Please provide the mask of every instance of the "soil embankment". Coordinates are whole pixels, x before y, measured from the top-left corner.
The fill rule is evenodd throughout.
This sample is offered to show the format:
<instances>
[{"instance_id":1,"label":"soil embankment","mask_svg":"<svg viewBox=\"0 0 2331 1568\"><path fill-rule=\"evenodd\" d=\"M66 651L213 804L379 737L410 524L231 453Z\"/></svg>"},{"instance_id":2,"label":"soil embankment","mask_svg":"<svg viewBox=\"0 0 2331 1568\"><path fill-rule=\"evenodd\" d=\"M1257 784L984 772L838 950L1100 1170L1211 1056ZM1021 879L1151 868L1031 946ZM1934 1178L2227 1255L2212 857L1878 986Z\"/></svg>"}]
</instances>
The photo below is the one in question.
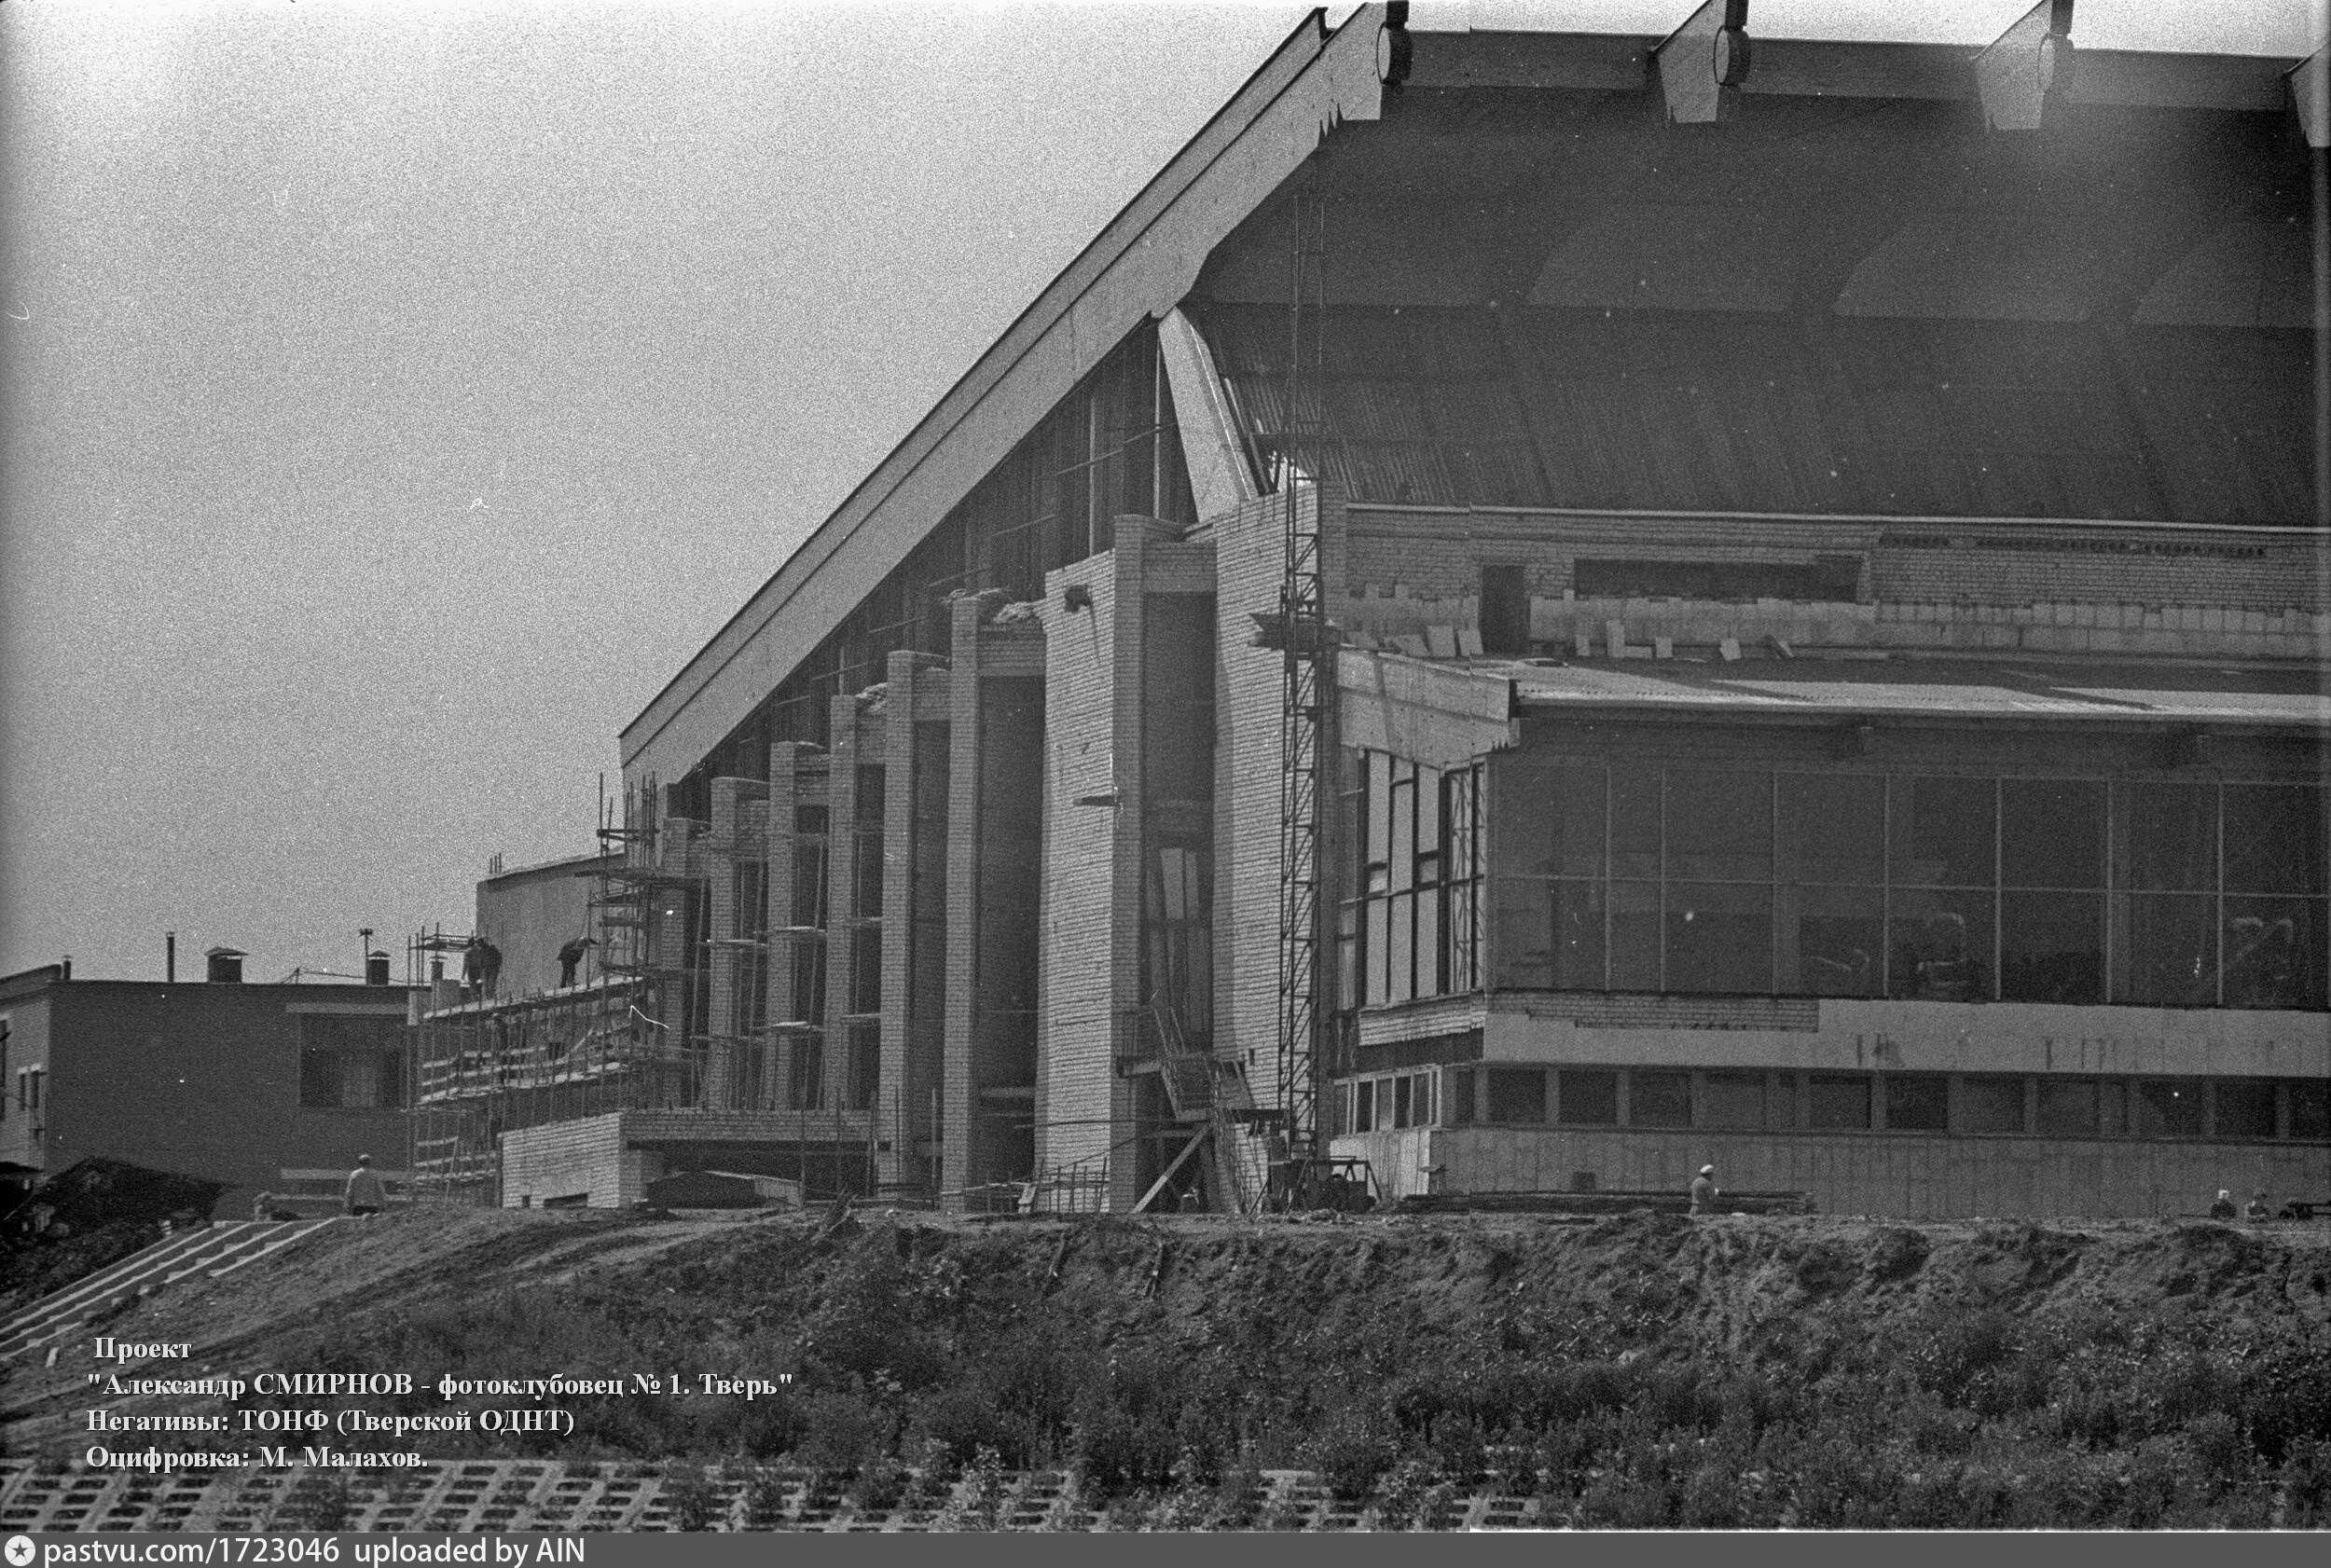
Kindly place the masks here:
<instances>
[{"instance_id":1,"label":"soil embankment","mask_svg":"<svg viewBox=\"0 0 2331 1568\"><path fill-rule=\"evenodd\" d=\"M830 1237L806 1219L710 1223L614 1216L418 1212L325 1233L263 1265L136 1304L101 1330L125 1340L187 1340L214 1375L274 1370L410 1371L416 1379L793 1374L783 1396L574 1399L572 1435L463 1435L417 1444L426 1454L720 1460L790 1466L842 1490L894 1491L905 1476L972 1462L1063 1469L1093 1506L1234 1522L1259 1467L1302 1467L1386 1521L1429 1515L1433 1497L1483 1489L1538 1495L1538 1516L1593 1525L2310 1525L2331 1519L2331 1231L2192 1224L1891 1224L1830 1217L1621 1217L1579 1225L1522 1217L999 1224L877 1216ZM64 1454L85 1445L87 1345L9 1379L7 1446ZM360 1402L409 1414L510 1403L416 1394Z\"/></svg>"}]
</instances>

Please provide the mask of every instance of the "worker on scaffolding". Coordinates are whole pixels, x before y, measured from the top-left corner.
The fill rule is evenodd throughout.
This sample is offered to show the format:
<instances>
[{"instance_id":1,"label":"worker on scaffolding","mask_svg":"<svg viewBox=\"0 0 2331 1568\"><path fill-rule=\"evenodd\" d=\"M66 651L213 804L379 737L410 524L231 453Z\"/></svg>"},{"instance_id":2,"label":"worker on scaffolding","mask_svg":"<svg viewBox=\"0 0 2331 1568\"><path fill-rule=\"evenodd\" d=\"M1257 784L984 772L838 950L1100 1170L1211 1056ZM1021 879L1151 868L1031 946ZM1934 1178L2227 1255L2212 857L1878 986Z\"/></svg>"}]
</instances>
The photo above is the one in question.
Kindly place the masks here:
<instances>
[{"instance_id":1,"label":"worker on scaffolding","mask_svg":"<svg viewBox=\"0 0 2331 1568\"><path fill-rule=\"evenodd\" d=\"M463 950L463 979L476 999L484 999L494 995L502 961L501 951L481 933L473 935Z\"/></svg>"},{"instance_id":2,"label":"worker on scaffolding","mask_svg":"<svg viewBox=\"0 0 2331 1568\"><path fill-rule=\"evenodd\" d=\"M561 970L559 984L561 989L572 987L577 982L578 969L590 948L597 945L596 939L585 935L570 941L557 952Z\"/></svg>"}]
</instances>

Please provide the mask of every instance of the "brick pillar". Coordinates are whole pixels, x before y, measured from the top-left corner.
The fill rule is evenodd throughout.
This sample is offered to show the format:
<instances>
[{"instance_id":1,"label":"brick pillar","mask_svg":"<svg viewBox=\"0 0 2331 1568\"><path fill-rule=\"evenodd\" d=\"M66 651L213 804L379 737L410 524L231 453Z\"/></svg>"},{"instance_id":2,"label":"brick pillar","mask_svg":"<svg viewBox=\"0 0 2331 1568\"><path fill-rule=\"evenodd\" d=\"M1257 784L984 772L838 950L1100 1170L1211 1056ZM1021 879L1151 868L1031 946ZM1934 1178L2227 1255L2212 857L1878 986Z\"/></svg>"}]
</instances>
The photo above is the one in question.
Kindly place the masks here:
<instances>
[{"instance_id":1,"label":"brick pillar","mask_svg":"<svg viewBox=\"0 0 2331 1568\"><path fill-rule=\"evenodd\" d=\"M1132 1046L1138 999L1142 803L1140 740L1141 577L1146 540L1130 530L1112 550L1048 574L1043 612L1046 640L1043 940L1040 988L1038 1170L1109 1158L1109 1207L1126 1210L1137 1199L1133 1087L1117 1073L1117 1058ZM1071 588L1090 596L1090 605L1071 612L1066 602Z\"/></svg>"}]
</instances>

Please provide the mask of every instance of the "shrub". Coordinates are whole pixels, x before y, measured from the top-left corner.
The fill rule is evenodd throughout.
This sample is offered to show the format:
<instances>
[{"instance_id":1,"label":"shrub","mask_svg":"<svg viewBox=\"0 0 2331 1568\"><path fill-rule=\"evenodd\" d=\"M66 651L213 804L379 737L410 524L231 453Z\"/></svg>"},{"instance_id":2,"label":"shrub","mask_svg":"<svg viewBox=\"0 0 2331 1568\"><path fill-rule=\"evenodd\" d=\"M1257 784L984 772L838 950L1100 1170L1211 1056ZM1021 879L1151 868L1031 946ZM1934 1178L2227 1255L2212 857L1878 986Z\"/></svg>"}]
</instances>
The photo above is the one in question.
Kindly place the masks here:
<instances>
[{"instance_id":1,"label":"shrub","mask_svg":"<svg viewBox=\"0 0 2331 1568\"><path fill-rule=\"evenodd\" d=\"M905 1468L894 1456L882 1452L873 1456L861 1465L847 1493L852 1506L862 1512L877 1513L891 1509L902 1502L906 1491L907 1474Z\"/></svg>"},{"instance_id":2,"label":"shrub","mask_svg":"<svg viewBox=\"0 0 2331 1568\"><path fill-rule=\"evenodd\" d=\"M1241 1448L1234 1461L1224 1469L1214 1490L1213 1501L1207 1521L1209 1528L1241 1530L1253 1526L1266 1501L1267 1482L1257 1464L1251 1445Z\"/></svg>"},{"instance_id":3,"label":"shrub","mask_svg":"<svg viewBox=\"0 0 2331 1568\"><path fill-rule=\"evenodd\" d=\"M860 1396L849 1393L813 1394L801 1402L802 1430L793 1451L800 1462L811 1468L821 1484L838 1486L850 1480L871 1458L888 1450L887 1422Z\"/></svg>"},{"instance_id":4,"label":"shrub","mask_svg":"<svg viewBox=\"0 0 2331 1568\"><path fill-rule=\"evenodd\" d=\"M1347 1406L1324 1424L1305 1448L1306 1467L1317 1471L1331 1493L1340 1501L1357 1502L1368 1497L1381 1476L1392 1466L1396 1454L1393 1443L1365 1414Z\"/></svg>"},{"instance_id":5,"label":"shrub","mask_svg":"<svg viewBox=\"0 0 2331 1568\"><path fill-rule=\"evenodd\" d=\"M2319 1529L2331 1527L2331 1443L2316 1438L2304 1438L2291 1445L2276 1477L2281 1497L2281 1527L2287 1529Z\"/></svg>"},{"instance_id":6,"label":"shrub","mask_svg":"<svg viewBox=\"0 0 2331 1568\"><path fill-rule=\"evenodd\" d=\"M764 1465L753 1467L746 1479L744 1496L745 1523L750 1530L771 1530L784 1521L788 1475L777 1467Z\"/></svg>"},{"instance_id":7,"label":"shrub","mask_svg":"<svg viewBox=\"0 0 2331 1568\"><path fill-rule=\"evenodd\" d=\"M1429 1462L1409 1458L1400 1462L1382 1477L1373 1495L1376 1529L1406 1530L1417 1525L1428 1496L1442 1479Z\"/></svg>"},{"instance_id":8,"label":"shrub","mask_svg":"<svg viewBox=\"0 0 2331 1568\"><path fill-rule=\"evenodd\" d=\"M981 1447L965 1471L963 1484L939 1514L935 1528L945 1531L989 1531L996 1530L1007 1490L1001 1455L992 1447Z\"/></svg>"},{"instance_id":9,"label":"shrub","mask_svg":"<svg viewBox=\"0 0 2331 1568\"><path fill-rule=\"evenodd\" d=\"M680 1531L699 1533L713 1530L726 1513L722 1492L701 1466L694 1465L676 1465L667 1476L662 1495L670 1511L674 1527Z\"/></svg>"}]
</instances>

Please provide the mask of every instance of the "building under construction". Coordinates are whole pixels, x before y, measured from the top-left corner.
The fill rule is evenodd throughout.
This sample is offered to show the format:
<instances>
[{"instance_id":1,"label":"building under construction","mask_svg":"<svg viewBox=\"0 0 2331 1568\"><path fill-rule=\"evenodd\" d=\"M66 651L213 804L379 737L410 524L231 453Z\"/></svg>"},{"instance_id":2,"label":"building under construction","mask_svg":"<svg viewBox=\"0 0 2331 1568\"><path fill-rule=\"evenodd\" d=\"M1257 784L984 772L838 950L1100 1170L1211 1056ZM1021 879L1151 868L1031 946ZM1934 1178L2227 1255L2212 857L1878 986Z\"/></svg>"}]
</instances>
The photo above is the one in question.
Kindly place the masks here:
<instances>
[{"instance_id":1,"label":"building under construction","mask_svg":"<svg viewBox=\"0 0 2331 1568\"><path fill-rule=\"evenodd\" d=\"M1705 1163L1731 1188L1809 1192L1827 1210L1916 1215L2197 1212L2220 1187L2331 1198L2323 661L2331 649L2324 407L2325 61L2087 48L2072 0L2042 4L1987 43L1804 38L1715 0L1666 36L1489 29L1513 8L1373 7L1301 26L623 733L624 807L583 878L610 964L533 1025L520 999L431 1013L461 1083L522 1084L532 1107L462 1145L502 1159L501 1201L626 1203L674 1164L798 1176L808 1187L961 1205L1246 1208L1347 1195L1680 1188Z\"/></svg>"}]
</instances>

